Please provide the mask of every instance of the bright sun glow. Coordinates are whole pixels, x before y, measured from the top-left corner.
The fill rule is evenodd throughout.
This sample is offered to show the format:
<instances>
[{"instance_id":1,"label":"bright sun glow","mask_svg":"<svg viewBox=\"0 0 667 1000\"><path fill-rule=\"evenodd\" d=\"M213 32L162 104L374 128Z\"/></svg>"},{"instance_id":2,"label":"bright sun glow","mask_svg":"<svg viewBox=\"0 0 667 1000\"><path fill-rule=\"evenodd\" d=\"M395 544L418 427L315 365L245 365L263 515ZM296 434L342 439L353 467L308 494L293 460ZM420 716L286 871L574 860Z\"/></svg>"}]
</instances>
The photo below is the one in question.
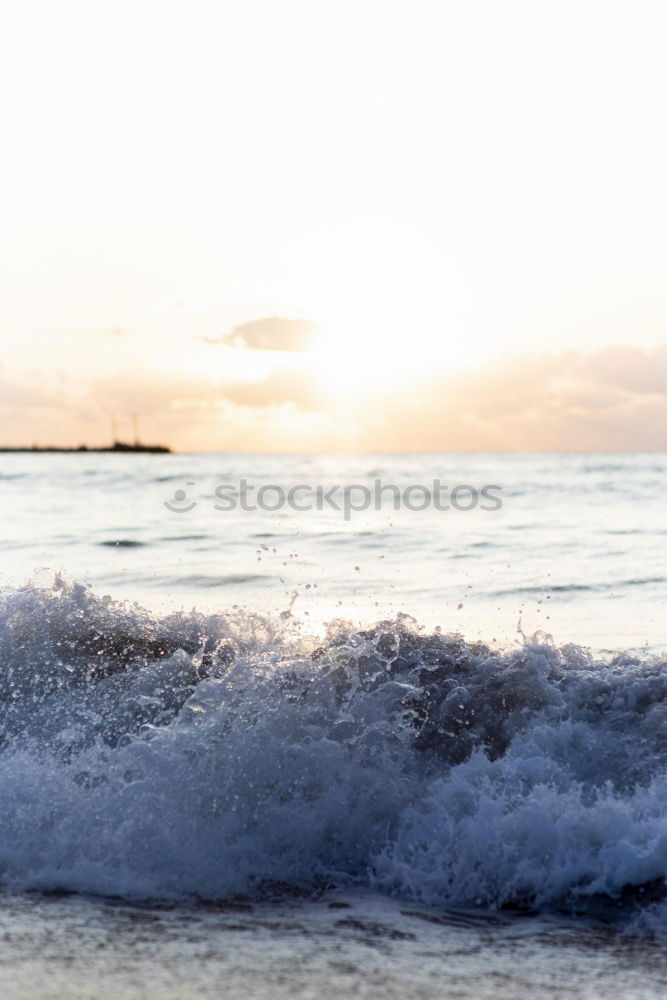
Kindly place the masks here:
<instances>
[{"instance_id":1,"label":"bright sun glow","mask_svg":"<svg viewBox=\"0 0 667 1000\"><path fill-rule=\"evenodd\" d=\"M310 317L321 329L321 337L308 350L303 362L325 395L334 399L349 399L388 393L436 371L450 371L486 362L498 349L498 339L486 316L487 304L454 247L420 246L409 228L376 216L355 222L356 230L332 222L327 229L327 238L314 255L315 237L304 246L296 243L285 250L281 286L288 294L293 314Z\"/></svg>"},{"instance_id":2,"label":"bright sun glow","mask_svg":"<svg viewBox=\"0 0 667 1000\"><path fill-rule=\"evenodd\" d=\"M349 324L344 334L327 331L304 355L304 366L321 388L324 395L332 399L349 400L395 392L408 387L436 370L456 370L478 363L492 352L468 338L458 336L455 330L449 338L434 325L433 331L407 332L384 325L377 329L353 329Z\"/></svg>"},{"instance_id":3,"label":"bright sun glow","mask_svg":"<svg viewBox=\"0 0 667 1000\"><path fill-rule=\"evenodd\" d=\"M323 335L322 343L309 350L304 359L306 368L326 397L343 400L370 394L380 394L400 386L415 373L417 358L403 345L383 345L377 338L366 336L352 336Z\"/></svg>"}]
</instances>

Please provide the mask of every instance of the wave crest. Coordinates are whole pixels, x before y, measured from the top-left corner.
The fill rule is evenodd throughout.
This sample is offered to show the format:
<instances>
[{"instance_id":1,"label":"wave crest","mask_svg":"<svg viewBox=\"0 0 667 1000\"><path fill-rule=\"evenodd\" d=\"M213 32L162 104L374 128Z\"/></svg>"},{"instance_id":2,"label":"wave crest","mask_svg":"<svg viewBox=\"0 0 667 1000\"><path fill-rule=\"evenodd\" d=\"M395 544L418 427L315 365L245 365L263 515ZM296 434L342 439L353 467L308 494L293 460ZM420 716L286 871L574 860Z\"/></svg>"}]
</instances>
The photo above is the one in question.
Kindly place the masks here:
<instances>
[{"instance_id":1,"label":"wave crest","mask_svg":"<svg viewBox=\"0 0 667 1000\"><path fill-rule=\"evenodd\" d=\"M661 897L667 868L667 663L624 655L598 662L580 646L557 647L540 635L505 653L454 635L426 634L406 615L361 630L341 621L332 623L324 640L304 634L298 625L245 611L207 615L191 612L157 618L136 605L119 604L55 575L46 586L35 583L0 594L0 869L4 883L18 888L65 889L144 897L253 895L277 884L305 888L349 881L437 904L598 906L602 899L623 909Z\"/></svg>"}]
</instances>

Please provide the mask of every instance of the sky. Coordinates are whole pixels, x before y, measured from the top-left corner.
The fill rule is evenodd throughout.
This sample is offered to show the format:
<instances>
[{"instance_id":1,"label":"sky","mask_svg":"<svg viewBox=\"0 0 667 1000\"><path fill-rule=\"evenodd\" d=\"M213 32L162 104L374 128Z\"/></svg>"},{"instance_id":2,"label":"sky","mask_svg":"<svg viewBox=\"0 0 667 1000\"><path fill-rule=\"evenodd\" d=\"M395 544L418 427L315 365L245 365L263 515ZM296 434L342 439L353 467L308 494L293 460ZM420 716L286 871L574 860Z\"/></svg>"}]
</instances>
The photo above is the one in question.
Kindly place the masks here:
<instances>
[{"instance_id":1,"label":"sky","mask_svg":"<svg viewBox=\"0 0 667 1000\"><path fill-rule=\"evenodd\" d=\"M293 451L620 450L667 448L667 160L665 35L667 10L658 2L480 0L396 3L376 0L200 2L27 2L5 10L0 36L0 444L101 444L132 433L130 414L138 414L141 437L185 450Z\"/></svg>"}]
</instances>

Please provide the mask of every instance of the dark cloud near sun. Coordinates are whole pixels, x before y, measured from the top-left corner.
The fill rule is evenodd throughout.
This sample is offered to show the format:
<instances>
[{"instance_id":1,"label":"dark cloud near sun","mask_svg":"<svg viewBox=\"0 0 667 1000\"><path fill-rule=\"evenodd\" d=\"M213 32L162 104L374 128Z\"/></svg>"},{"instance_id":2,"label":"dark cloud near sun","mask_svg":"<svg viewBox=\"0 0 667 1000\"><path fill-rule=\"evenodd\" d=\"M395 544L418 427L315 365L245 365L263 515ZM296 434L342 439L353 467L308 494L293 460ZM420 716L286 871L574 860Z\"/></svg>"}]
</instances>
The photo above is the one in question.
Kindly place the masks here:
<instances>
[{"instance_id":1,"label":"dark cloud near sun","mask_svg":"<svg viewBox=\"0 0 667 1000\"><path fill-rule=\"evenodd\" d=\"M305 350L317 336L318 330L314 324L305 319L292 319L284 317L274 316L251 321L234 327L220 339L204 338L210 343L225 344L233 347L257 350L296 352Z\"/></svg>"}]
</instances>

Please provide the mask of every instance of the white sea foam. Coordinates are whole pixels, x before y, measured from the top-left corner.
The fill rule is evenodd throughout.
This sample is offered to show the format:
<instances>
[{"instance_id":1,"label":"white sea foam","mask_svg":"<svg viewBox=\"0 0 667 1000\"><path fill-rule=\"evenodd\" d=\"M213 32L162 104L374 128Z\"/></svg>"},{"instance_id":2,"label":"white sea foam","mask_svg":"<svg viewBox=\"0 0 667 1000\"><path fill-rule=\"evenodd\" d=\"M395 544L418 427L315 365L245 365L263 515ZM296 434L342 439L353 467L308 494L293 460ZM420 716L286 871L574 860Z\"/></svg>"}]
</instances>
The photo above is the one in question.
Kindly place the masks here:
<instances>
[{"instance_id":1,"label":"white sea foam","mask_svg":"<svg viewBox=\"0 0 667 1000\"><path fill-rule=\"evenodd\" d=\"M138 897L223 897L260 894L287 886L309 890L325 884L353 883L441 905L616 906L628 913L660 896L667 867L667 663L628 656L597 663L580 647L556 648L540 635L504 655L458 637L423 633L405 615L363 631L335 622L324 641L303 636L293 625L246 613L153 617L57 577L51 585L6 591L0 596L0 866L2 882L14 888L64 889Z\"/></svg>"}]
</instances>

